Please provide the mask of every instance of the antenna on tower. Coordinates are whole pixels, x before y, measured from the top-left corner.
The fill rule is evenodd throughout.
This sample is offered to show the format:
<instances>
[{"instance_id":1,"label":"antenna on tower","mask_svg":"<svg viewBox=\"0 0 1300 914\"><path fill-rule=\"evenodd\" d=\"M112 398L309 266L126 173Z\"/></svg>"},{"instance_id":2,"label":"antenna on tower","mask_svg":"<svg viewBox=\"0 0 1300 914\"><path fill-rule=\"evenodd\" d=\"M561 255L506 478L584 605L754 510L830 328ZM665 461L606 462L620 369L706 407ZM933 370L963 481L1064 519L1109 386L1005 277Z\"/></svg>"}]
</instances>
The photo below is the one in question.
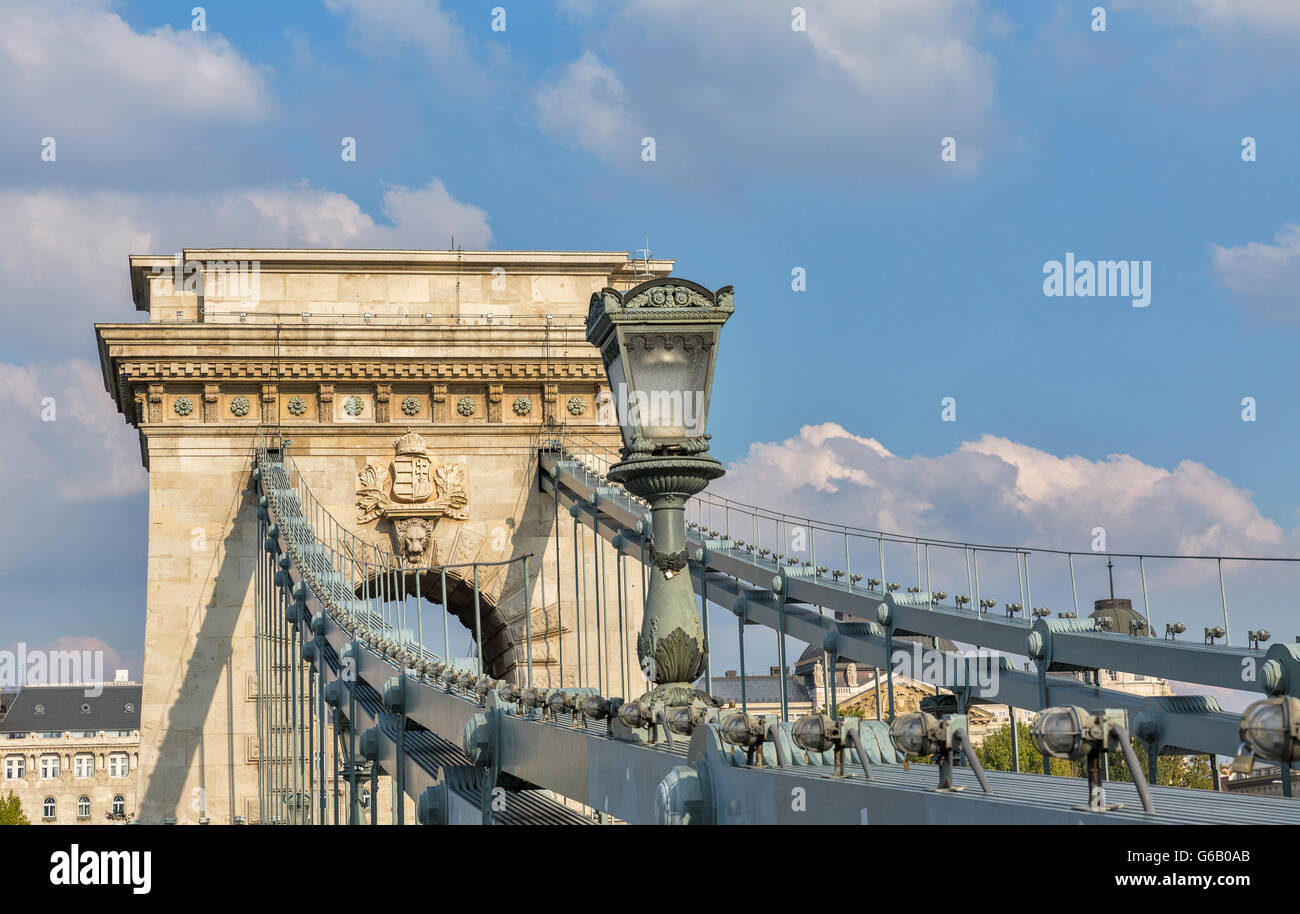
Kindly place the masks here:
<instances>
[{"instance_id":1,"label":"antenna on tower","mask_svg":"<svg viewBox=\"0 0 1300 914\"><path fill-rule=\"evenodd\" d=\"M1113 601L1115 597L1114 593L1113 574L1113 562L1109 555L1107 564L1110 586L1110 597Z\"/></svg>"},{"instance_id":2,"label":"antenna on tower","mask_svg":"<svg viewBox=\"0 0 1300 914\"><path fill-rule=\"evenodd\" d=\"M633 259L639 261L640 267L634 275L648 277L654 276L650 266L651 251L648 246L648 233L643 234L644 247L632 252L643 257Z\"/></svg>"}]
</instances>

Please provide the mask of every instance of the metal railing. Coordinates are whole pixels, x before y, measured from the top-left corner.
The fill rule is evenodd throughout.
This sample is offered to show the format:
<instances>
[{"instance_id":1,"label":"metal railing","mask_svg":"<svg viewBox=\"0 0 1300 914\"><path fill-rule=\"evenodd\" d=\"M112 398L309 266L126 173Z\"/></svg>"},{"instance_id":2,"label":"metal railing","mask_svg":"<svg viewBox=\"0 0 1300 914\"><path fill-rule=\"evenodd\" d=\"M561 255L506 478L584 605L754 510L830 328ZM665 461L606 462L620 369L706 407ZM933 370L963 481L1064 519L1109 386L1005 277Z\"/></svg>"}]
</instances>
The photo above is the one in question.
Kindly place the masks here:
<instances>
[{"instance_id":1,"label":"metal railing","mask_svg":"<svg viewBox=\"0 0 1300 914\"><path fill-rule=\"evenodd\" d=\"M980 616L993 615L1030 624L1035 616L1085 617L1091 608L1080 605L1079 580L1085 569L1098 577L1097 561L1120 562L1105 569L1111 586L1117 569L1121 591L1127 586L1135 591L1133 602L1143 621L1131 631L1112 618L1112 629L1121 634L1145 634L1175 638L1186 631L1186 638L1232 645L1232 625L1225 564L1238 563L1255 568L1257 581L1265 584L1270 572L1287 571L1290 576L1252 604L1295 605L1300 588L1300 557L1177 554L1096 549L1088 551L971 542L886 531L823 520L731 499L707 490L691 498L686 508L690 528L704 537L729 541L777 571L782 568L844 584L845 589L880 593L902 591L921 595L928 606L945 605ZM549 442L607 486L608 469L622 458L620 452L583 434L562 428L540 434L539 444ZM1161 568L1160 580L1174 593L1163 605L1179 611L1166 617L1164 631L1152 621L1153 563L1188 563L1197 567ZM1216 618L1186 614L1197 611L1186 596L1176 591L1199 579L1214 587ZM1187 624L1194 618L1202 622L1202 632ZM1251 637L1252 646L1259 649L1260 639ZM899 551L910 554L900 564Z\"/></svg>"}]
</instances>

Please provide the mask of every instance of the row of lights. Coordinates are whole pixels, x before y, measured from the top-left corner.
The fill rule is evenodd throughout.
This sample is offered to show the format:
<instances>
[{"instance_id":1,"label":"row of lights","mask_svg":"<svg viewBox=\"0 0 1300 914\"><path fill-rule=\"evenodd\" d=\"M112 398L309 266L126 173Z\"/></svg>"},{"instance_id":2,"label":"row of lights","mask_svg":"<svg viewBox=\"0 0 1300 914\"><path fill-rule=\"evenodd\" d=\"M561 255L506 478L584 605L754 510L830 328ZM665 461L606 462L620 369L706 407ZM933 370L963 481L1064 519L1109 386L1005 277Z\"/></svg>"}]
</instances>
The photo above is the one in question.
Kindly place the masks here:
<instances>
[{"instance_id":1,"label":"row of lights","mask_svg":"<svg viewBox=\"0 0 1300 914\"><path fill-rule=\"evenodd\" d=\"M784 559L792 566L801 564L806 567L812 567L810 562L791 557L787 559L784 553L756 547L737 539L735 546L751 553L757 552L763 559L771 555L778 564ZM1260 643L1268 641L1271 635L1266 629L1249 631L1250 646L1258 650ZM1213 645L1216 639L1225 637L1223 626L1205 627L1205 643ZM1144 636L1149 631L1146 620L1130 620L1129 635ZM1179 622L1166 625L1166 638L1174 641L1176 635L1186 631L1186 624ZM847 574L841 569L831 570L828 566L820 565L815 568L818 576L829 572L837 583ZM1025 609L1021 602L1008 602L1003 605L1009 619ZM687 527L717 537L721 535L720 531L706 528L696 522L690 522ZM1112 631L1113 621L1110 616L1100 616L1097 621L1103 631ZM1051 615L1051 609L1045 606L1032 609L1033 617L1043 619ZM997 600L981 598L978 605L982 611L992 610L997 604ZM971 602L971 596L962 594L954 597L954 601L959 609ZM1077 619L1076 611L1057 612L1058 619ZM882 582L880 578L868 578L868 588L878 589ZM889 582L886 586L889 592L896 592L902 586L897 582ZM848 576L852 584L860 583L863 579L862 574L853 574ZM940 602L949 595L941 591L933 594L935 601ZM907 593L921 593L920 586L908 586Z\"/></svg>"},{"instance_id":2,"label":"row of lights","mask_svg":"<svg viewBox=\"0 0 1300 914\"><path fill-rule=\"evenodd\" d=\"M762 744L775 740L775 721L739 710L719 713L701 703L663 708L639 701L626 701L559 689L526 688L437 662L421 664L430 678L482 698L495 689L502 700L556 718L570 714L574 720L611 721L616 717L628 729L649 729L654 744L660 728L687 737L701 724L715 723L722 740L746 752L748 765L763 768ZM1103 752L1118 750L1124 752L1146 812L1154 812L1143 772L1129 741L1124 710L1089 711L1074 705L1045 708L1030 726L1031 737L1038 751L1047 757L1086 761L1090 801L1079 809L1101 812L1119 807L1106 804L1100 762ZM939 717L923 711L897 715L890 728L891 743L904 755L938 757L940 774L939 790L961 790L952 784L952 762L956 752L964 751L985 792L991 791L969 740L966 715L955 714ZM1244 711L1239 728L1242 743L1231 770L1249 774L1257 757L1288 764L1300 759L1300 698L1285 696L1257 701ZM821 713L801 716L791 729L792 742L807 753L835 752L835 777L844 777L844 751L853 747L869 780L872 772L857 731Z\"/></svg>"}]
</instances>

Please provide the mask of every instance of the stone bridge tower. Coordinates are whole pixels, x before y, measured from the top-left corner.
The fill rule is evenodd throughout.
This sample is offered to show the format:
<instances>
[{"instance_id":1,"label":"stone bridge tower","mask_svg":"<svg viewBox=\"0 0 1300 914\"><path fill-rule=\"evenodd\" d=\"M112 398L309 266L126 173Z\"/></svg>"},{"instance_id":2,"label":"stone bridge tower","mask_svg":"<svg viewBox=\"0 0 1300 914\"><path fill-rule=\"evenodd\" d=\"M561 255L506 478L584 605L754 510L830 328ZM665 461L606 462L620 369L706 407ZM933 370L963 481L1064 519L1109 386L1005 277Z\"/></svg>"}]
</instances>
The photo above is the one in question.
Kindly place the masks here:
<instances>
[{"instance_id":1,"label":"stone bridge tower","mask_svg":"<svg viewBox=\"0 0 1300 914\"><path fill-rule=\"evenodd\" d=\"M560 639L564 639L566 684L574 681L575 626L572 522L563 511L557 528L552 497L540 493L533 454L537 435L547 420L617 450L618 427L597 422L597 396L607 388L599 354L584 338L589 296L607 286L621 290L671 271L672 261L630 261L624 252L333 251L221 249L129 258L133 301L148 321L96 325L106 390L139 436L142 459L150 474L147 607L137 814L141 822L255 819L257 815L257 743L253 568L259 541L249 479L256 429L278 426L314 494L351 530L387 551L395 547L405 505L436 489L427 476L441 471L461 488L457 503L415 537L427 564L492 560L533 553L531 596L534 681L558 686ZM481 579L485 659L493 675L510 678L523 657L523 576L518 570ZM472 592L463 585L448 595L449 610L473 630ZM640 574L628 583L630 657L640 622ZM596 588L590 561L585 561L587 587ZM425 644L441 652L441 642L426 631ZM557 604L556 537L562 581Z\"/></svg>"}]
</instances>

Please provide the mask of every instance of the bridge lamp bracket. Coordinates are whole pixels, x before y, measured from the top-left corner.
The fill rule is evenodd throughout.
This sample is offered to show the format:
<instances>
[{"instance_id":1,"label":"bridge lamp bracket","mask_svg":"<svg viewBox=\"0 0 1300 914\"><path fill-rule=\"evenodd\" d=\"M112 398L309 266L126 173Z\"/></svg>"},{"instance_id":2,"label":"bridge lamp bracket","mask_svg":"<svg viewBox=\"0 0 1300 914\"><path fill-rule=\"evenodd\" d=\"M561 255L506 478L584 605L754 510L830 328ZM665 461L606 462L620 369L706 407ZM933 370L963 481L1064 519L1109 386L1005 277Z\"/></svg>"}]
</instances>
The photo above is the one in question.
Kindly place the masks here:
<instances>
[{"instance_id":1,"label":"bridge lamp bracket","mask_svg":"<svg viewBox=\"0 0 1300 914\"><path fill-rule=\"evenodd\" d=\"M891 740L899 751L909 755L938 757L940 777L936 792L956 792L965 789L953 783L954 756L958 752L964 752L985 794L992 793L983 769L970 741L968 733L968 718L966 714L947 714L939 718L925 711L897 715L890 729Z\"/></svg>"},{"instance_id":2,"label":"bridge lamp bracket","mask_svg":"<svg viewBox=\"0 0 1300 914\"><path fill-rule=\"evenodd\" d=\"M846 777L844 762L846 748L852 748L856 751L866 779L872 779L872 773L868 759L860 739L856 718L846 718L837 721L823 714L812 714L802 717L794 723L790 736L795 745L807 752L819 754L829 750L834 752L836 778ZM782 745L776 740L777 748Z\"/></svg>"},{"instance_id":3,"label":"bridge lamp bracket","mask_svg":"<svg viewBox=\"0 0 1300 914\"><path fill-rule=\"evenodd\" d=\"M1256 757L1280 763L1289 769L1291 763L1300 758L1300 699L1290 696L1280 696L1253 702L1242 714L1239 729L1242 744L1232 763L1232 772L1250 774Z\"/></svg>"},{"instance_id":4,"label":"bridge lamp bracket","mask_svg":"<svg viewBox=\"0 0 1300 914\"><path fill-rule=\"evenodd\" d=\"M1075 706L1058 706L1044 709L1031 725L1031 737L1036 748L1046 757L1084 761L1089 787L1089 803L1074 808L1084 811L1105 812L1121 808L1122 804L1107 804L1102 774L1102 754L1108 751L1122 751L1146 813L1154 813L1146 778L1129 738L1126 710L1118 709L1091 711Z\"/></svg>"}]
</instances>

